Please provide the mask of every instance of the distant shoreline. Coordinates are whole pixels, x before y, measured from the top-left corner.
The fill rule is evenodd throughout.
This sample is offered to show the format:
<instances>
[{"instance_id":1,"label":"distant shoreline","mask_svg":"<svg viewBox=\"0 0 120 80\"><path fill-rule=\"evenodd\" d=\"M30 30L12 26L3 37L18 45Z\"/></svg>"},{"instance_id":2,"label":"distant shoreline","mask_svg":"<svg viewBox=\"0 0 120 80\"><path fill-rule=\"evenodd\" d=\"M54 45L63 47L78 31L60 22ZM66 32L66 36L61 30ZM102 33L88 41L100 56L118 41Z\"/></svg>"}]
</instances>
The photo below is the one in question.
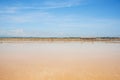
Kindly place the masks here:
<instances>
[{"instance_id":1,"label":"distant shoreline","mask_svg":"<svg viewBox=\"0 0 120 80\"><path fill-rule=\"evenodd\" d=\"M120 38L118 37L88 37L90 38L86 37L84 38L82 37L60 37L62 38L55 37L51 37L47 38L49 37L44 38L36 37L1 37L0 40L0 42L13 41L11 42L18 41L120 41Z\"/></svg>"}]
</instances>

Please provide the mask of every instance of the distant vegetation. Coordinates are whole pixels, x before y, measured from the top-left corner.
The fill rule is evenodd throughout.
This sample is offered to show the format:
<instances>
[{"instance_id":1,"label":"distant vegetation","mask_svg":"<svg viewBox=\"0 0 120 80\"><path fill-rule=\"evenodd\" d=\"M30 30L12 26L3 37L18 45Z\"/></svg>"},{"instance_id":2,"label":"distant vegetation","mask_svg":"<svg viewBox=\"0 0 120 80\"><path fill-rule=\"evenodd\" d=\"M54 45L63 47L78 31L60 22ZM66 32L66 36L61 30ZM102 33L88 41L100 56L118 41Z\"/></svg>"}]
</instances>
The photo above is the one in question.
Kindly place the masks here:
<instances>
[{"instance_id":1,"label":"distant vegetation","mask_svg":"<svg viewBox=\"0 0 120 80\"><path fill-rule=\"evenodd\" d=\"M120 37L0 37L0 41L120 41Z\"/></svg>"}]
</instances>

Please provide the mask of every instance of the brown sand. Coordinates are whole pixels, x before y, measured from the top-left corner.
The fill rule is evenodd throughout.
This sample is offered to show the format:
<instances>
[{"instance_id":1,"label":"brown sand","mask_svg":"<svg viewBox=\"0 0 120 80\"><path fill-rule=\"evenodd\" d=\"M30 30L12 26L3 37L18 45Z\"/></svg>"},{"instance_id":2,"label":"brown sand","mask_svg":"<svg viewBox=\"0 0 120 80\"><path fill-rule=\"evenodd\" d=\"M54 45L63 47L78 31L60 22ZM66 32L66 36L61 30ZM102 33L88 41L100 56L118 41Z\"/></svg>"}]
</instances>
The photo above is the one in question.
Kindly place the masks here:
<instances>
[{"instance_id":1,"label":"brown sand","mask_svg":"<svg viewBox=\"0 0 120 80\"><path fill-rule=\"evenodd\" d=\"M109 43L97 42L93 43L87 42L88 43L76 42L35 42L37 43L32 42L28 43L23 42L21 43L1 43L0 46L0 80L120 80L120 44L118 43Z\"/></svg>"}]
</instances>

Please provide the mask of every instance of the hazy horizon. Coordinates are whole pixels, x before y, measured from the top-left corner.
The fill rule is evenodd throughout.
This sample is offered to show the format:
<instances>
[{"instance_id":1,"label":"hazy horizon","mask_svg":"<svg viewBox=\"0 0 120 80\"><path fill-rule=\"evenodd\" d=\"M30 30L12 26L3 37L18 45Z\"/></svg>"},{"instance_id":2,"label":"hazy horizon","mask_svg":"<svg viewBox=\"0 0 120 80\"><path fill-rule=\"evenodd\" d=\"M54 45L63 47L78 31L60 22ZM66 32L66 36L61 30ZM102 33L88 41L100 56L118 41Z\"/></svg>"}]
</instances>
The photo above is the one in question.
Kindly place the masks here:
<instances>
[{"instance_id":1,"label":"hazy horizon","mask_svg":"<svg viewBox=\"0 0 120 80\"><path fill-rule=\"evenodd\" d=\"M18 36L20 37L16 36L1 36L0 38L120 38L120 37L111 36L107 36L97 37L93 37L87 36L89 37L83 36L85 37L80 37L76 36L78 37L73 36L67 37L69 36L65 37L67 36L61 37L53 37L55 36L49 37L34 37L36 36L31 37L27 36L26 37L22 37Z\"/></svg>"}]
</instances>

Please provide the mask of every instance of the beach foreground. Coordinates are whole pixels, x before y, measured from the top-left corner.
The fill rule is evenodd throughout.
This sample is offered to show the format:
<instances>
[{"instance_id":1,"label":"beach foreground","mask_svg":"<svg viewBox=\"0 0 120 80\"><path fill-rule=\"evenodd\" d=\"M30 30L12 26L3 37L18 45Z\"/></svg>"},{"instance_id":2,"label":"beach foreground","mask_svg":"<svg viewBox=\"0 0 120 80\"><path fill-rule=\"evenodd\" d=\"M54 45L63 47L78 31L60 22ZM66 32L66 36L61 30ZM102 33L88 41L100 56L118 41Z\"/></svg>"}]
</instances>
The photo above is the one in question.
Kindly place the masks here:
<instances>
[{"instance_id":1,"label":"beach foreground","mask_svg":"<svg viewBox=\"0 0 120 80\"><path fill-rule=\"evenodd\" d=\"M83 41L75 42L77 41L69 42L60 42L62 41L54 42L56 41L50 42L49 41L43 42L37 42L33 41L29 42L20 42L22 43L11 41L13 42L4 42L0 43L0 80L120 80L120 43L112 42L111 41L106 43L107 42L81 42Z\"/></svg>"}]
</instances>

